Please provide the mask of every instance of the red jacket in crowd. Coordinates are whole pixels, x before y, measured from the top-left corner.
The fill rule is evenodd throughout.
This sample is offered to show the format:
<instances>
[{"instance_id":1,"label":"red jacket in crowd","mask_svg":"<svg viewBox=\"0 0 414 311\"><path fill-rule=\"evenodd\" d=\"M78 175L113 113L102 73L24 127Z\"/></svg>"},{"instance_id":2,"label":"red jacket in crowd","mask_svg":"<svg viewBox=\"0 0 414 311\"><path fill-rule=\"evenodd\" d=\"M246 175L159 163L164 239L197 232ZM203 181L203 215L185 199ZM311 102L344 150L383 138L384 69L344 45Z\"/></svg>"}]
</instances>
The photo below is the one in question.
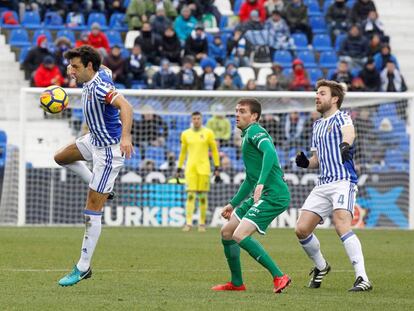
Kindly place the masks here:
<instances>
[{"instance_id":1,"label":"red jacket in crowd","mask_svg":"<svg viewBox=\"0 0 414 311\"><path fill-rule=\"evenodd\" d=\"M33 77L35 86L38 87L46 87L52 85L57 85L61 86L64 82L64 78L61 73L58 66L55 65L50 69L44 66L44 64L40 64Z\"/></svg>"},{"instance_id":2,"label":"red jacket in crowd","mask_svg":"<svg viewBox=\"0 0 414 311\"><path fill-rule=\"evenodd\" d=\"M88 37L89 44L93 47L98 49L100 48L104 48L109 54L110 50L109 42L108 40L105 34L106 33L100 32L95 35L91 32Z\"/></svg>"},{"instance_id":3,"label":"red jacket in crowd","mask_svg":"<svg viewBox=\"0 0 414 311\"><path fill-rule=\"evenodd\" d=\"M266 11L264 5L264 1L262 0L257 0L253 3L248 0L241 5L239 14L240 20L241 22L245 22L249 20L251 11L255 10L259 12L260 20L263 23L266 19Z\"/></svg>"}]
</instances>

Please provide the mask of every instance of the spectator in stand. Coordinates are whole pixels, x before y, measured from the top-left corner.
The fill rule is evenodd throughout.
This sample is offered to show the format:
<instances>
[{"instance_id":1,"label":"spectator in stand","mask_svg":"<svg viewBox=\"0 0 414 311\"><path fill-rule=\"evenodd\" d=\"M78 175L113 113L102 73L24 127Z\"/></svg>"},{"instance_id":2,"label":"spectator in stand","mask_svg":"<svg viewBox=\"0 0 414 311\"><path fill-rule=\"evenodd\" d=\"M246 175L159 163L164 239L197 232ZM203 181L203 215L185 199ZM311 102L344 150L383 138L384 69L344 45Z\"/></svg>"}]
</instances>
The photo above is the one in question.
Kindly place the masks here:
<instances>
[{"instance_id":1,"label":"spectator in stand","mask_svg":"<svg viewBox=\"0 0 414 311\"><path fill-rule=\"evenodd\" d=\"M32 74L39 66L43 61L44 57L48 55L52 55L48 48L48 41L46 36L44 35L40 35L37 39L36 46L30 49L23 63L23 67L25 71L25 77L26 79L30 79L32 75Z\"/></svg>"},{"instance_id":2,"label":"spectator in stand","mask_svg":"<svg viewBox=\"0 0 414 311\"><path fill-rule=\"evenodd\" d=\"M294 49L295 47L293 40L290 36L290 31L288 26L286 22L282 17L280 11L273 11L271 17L268 18L265 23L264 28L265 29L270 31L274 37L274 42L271 48L278 49Z\"/></svg>"},{"instance_id":3,"label":"spectator in stand","mask_svg":"<svg viewBox=\"0 0 414 311\"><path fill-rule=\"evenodd\" d=\"M378 34L374 34L371 38L369 42L368 51L368 57L372 57L379 52L380 52L382 43L381 44L381 39L379 35Z\"/></svg>"},{"instance_id":4,"label":"spectator in stand","mask_svg":"<svg viewBox=\"0 0 414 311\"><path fill-rule=\"evenodd\" d=\"M212 117L207 121L206 126L207 128L211 129L214 133L218 146L232 146L231 137L231 124L230 120L226 117L224 108L223 104L218 103L211 106Z\"/></svg>"},{"instance_id":5,"label":"spectator in stand","mask_svg":"<svg viewBox=\"0 0 414 311\"><path fill-rule=\"evenodd\" d=\"M80 35L80 39L75 41L75 48L85 45L90 45L89 40L89 32L87 31L82 31Z\"/></svg>"},{"instance_id":6,"label":"spectator in stand","mask_svg":"<svg viewBox=\"0 0 414 311\"><path fill-rule=\"evenodd\" d=\"M205 15L209 15L209 14L213 15L218 25L220 22L221 15L214 3L215 0L179 0L180 4L178 6L179 10L180 9L185 6L189 7L191 11L191 14L197 19L201 21Z\"/></svg>"},{"instance_id":7,"label":"spectator in stand","mask_svg":"<svg viewBox=\"0 0 414 311\"><path fill-rule=\"evenodd\" d=\"M200 60L208 56L208 41L206 35L204 31L204 27L202 24L198 24L187 39L185 45L185 55L190 55L194 57L197 62L202 61Z\"/></svg>"},{"instance_id":8,"label":"spectator in stand","mask_svg":"<svg viewBox=\"0 0 414 311\"><path fill-rule=\"evenodd\" d=\"M361 23L365 20L366 20L370 11L376 11L375 3L371 0L357 0L352 8L351 14L351 18L354 23Z\"/></svg>"},{"instance_id":9,"label":"spectator in stand","mask_svg":"<svg viewBox=\"0 0 414 311\"><path fill-rule=\"evenodd\" d=\"M178 37L183 45L193 30L196 26L198 22L196 18L191 15L191 11L189 7L188 6L184 6L181 10L181 14L175 19L174 24L174 28Z\"/></svg>"},{"instance_id":10,"label":"spectator in stand","mask_svg":"<svg viewBox=\"0 0 414 311\"><path fill-rule=\"evenodd\" d=\"M65 83L63 84L67 85L67 67L69 64L68 60L63 56L64 53L71 48L72 48L72 44L68 38L64 37L60 37L56 39L55 44L55 51L54 55L56 64L59 68L60 72L62 73L65 78Z\"/></svg>"},{"instance_id":11,"label":"spectator in stand","mask_svg":"<svg viewBox=\"0 0 414 311\"><path fill-rule=\"evenodd\" d=\"M267 14L267 16L271 16L272 12L277 11L281 13L283 17L284 14L283 13L285 9L285 5L283 0L268 0L264 2L265 9Z\"/></svg>"},{"instance_id":12,"label":"spectator in stand","mask_svg":"<svg viewBox=\"0 0 414 311\"><path fill-rule=\"evenodd\" d=\"M91 32L89 33L88 40L89 44L96 49L101 53L101 55L105 56L110 52L110 48L109 43L107 37L105 33L101 31L101 26L96 22L92 24L91 28Z\"/></svg>"},{"instance_id":13,"label":"spectator in stand","mask_svg":"<svg viewBox=\"0 0 414 311\"><path fill-rule=\"evenodd\" d=\"M374 34L378 34L382 40L380 41L389 41L389 37L385 36L384 27L383 23L379 20L377 11L373 10L371 11L370 11L367 18L362 24L362 30L364 34L367 38L371 38Z\"/></svg>"},{"instance_id":14,"label":"spectator in stand","mask_svg":"<svg viewBox=\"0 0 414 311\"><path fill-rule=\"evenodd\" d=\"M346 0L335 0L335 2L330 5L326 14L325 18L330 32L331 38L333 42L338 35L346 32L350 24L351 10L346 4Z\"/></svg>"},{"instance_id":15,"label":"spectator in stand","mask_svg":"<svg viewBox=\"0 0 414 311\"><path fill-rule=\"evenodd\" d=\"M134 44L135 46L136 44L140 45L143 53L145 55L148 62L154 65L159 65L160 59L160 54L161 38L153 32L151 26L148 22L144 22L142 26L141 32L139 36L135 39Z\"/></svg>"},{"instance_id":16,"label":"spectator in stand","mask_svg":"<svg viewBox=\"0 0 414 311\"><path fill-rule=\"evenodd\" d=\"M367 90L362 79L361 78L357 76L352 79L351 85L348 90L352 92L366 92Z\"/></svg>"},{"instance_id":17,"label":"spectator in stand","mask_svg":"<svg viewBox=\"0 0 414 311\"><path fill-rule=\"evenodd\" d=\"M20 20L21 22L23 19L24 13L27 11L36 11L40 13L40 9L39 5L37 1L29 0L22 0L18 2L19 11L18 9Z\"/></svg>"},{"instance_id":18,"label":"spectator in stand","mask_svg":"<svg viewBox=\"0 0 414 311\"><path fill-rule=\"evenodd\" d=\"M265 90L268 91L282 91L283 89L280 85L276 75L275 74L271 74L267 76L266 81L266 85Z\"/></svg>"},{"instance_id":19,"label":"spectator in stand","mask_svg":"<svg viewBox=\"0 0 414 311\"><path fill-rule=\"evenodd\" d=\"M378 156L378 153L382 153L381 149L385 147L378 144L378 138L377 131L371 119L372 118L370 110L366 108L361 108L357 116L353 122L358 139L355 140L355 151L356 149L360 157L358 157L360 165L364 166L370 163L372 164L375 156Z\"/></svg>"},{"instance_id":20,"label":"spectator in stand","mask_svg":"<svg viewBox=\"0 0 414 311\"><path fill-rule=\"evenodd\" d=\"M2 22L6 25L18 25L19 23L19 21L15 19L15 18L12 11L5 11L3 14L3 18ZM4 4L0 2L0 6L2 4Z\"/></svg>"},{"instance_id":21,"label":"spectator in stand","mask_svg":"<svg viewBox=\"0 0 414 311\"><path fill-rule=\"evenodd\" d=\"M201 77L201 89L204 90L217 90L220 84L220 79L219 77L214 71L216 64L215 60L208 57L205 58L200 61L200 65L203 69L203 73Z\"/></svg>"},{"instance_id":22,"label":"spectator in stand","mask_svg":"<svg viewBox=\"0 0 414 311\"><path fill-rule=\"evenodd\" d=\"M253 11L257 11L259 16L260 22L264 23L266 19L266 11L264 5L264 1L262 0L248 0L244 1L240 8L239 16L240 18L240 22L243 23L248 21L251 16L251 12Z\"/></svg>"},{"instance_id":23,"label":"spectator in stand","mask_svg":"<svg viewBox=\"0 0 414 311\"><path fill-rule=\"evenodd\" d=\"M272 74L275 74L277 78L278 82L278 83L283 90L288 90L290 83L289 79L283 73L283 68L280 63L274 62L273 62L271 67L272 71Z\"/></svg>"},{"instance_id":24,"label":"spectator in stand","mask_svg":"<svg viewBox=\"0 0 414 311\"><path fill-rule=\"evenodd\" d=\"M388 60L385 67L382 71L380 75L381 79L381 90L384 92L403 92L407 91L407 87L404 79L400 72L392 60Z\"/></svg>"},{"instance_id":25,"label":"spectator in stand","mask_svg":"<svg viewBox=\"0 0 414 311\"><path fill-rule=\"evenodd\" d=\"M152 107L148 105L144 105L141 110L142 118L143 119L133 122L132 129L132 133L133 144L140 148L142 160L145 158L145 151L148 146L163 147L168 136L168 126L166 122L158 115L157 115Z\"/></svg>"},{"instance_id":26,"label":"spectator in stand","mask_svg":"<svg viewBox=\"0 0 414 311\"><path fill-rule=\"evenodd\" d=\"M145 70L146 59L141 50L141 46L137 43L133 48L130 57L125 62L125 70L127 81L126 79L126 84L127 88L132 88L132 81L143 81L146 85L147 81L147 76Z\"/></svg>"},{"instance_id":27,"label":"spectator in stand","mask_svg":"<svg viewBox=\"0 0 414 311\"><path fill-rule=\"evenodd\" d=\"M162 59L161 62L160 70L153 75L152 79L153 85L151 86L155 89L176 89L177 87L178 80L176 75L170 68L170 62L166 59Z\"/></svg>"},{"instance_id":28,"label":"spectator in stand","mask_svg":"<svg viewBox=\"0 0 414 311\"><path fill-rule=\"evenodd\" d=\"M350 65L351 70L356 69L362 68L363 64L366 62L368 54L368 42L366 38L362 35L358 26L356 25L352 25L349 31L347 36L343 42L340 51L339 50L340 59L345 61Z\"/></svg>"},{"instance_id":29,"label":"spectator in stand","mask_svg":"<svg viewBox=\"0 0 414 311\"><path fill-rule=\"evenodd\" d=\"M165 29L161 42L161 57L163 58L167 58L170 62L179 64L180 62L181 64L181 44L172 26L170 26Z\"/></svg>"},{"instance_id":30,"label":"spectator in stand","mask_svg":"<svg viewBox=\"0 0 414 311\"><path fill-rule=\"evenodd\" d=\"M289 26L291 32L304 32L306 35L310 45L313 40L313 35L311 27L310 27L308 19L307 6L303 4L302 0L292 0L287 6L285 14L287 22Z\"/></svg>"},{"instance_id":31,"label":"spectator in stand","mask_svg":"<svg viewBox=\"0 0 414 311\"><path fill-rule=\"evenodd\" d=\"M157 35L162 36L164 35L166 29L170 27L172 27L172 22L166 15L165 10L163 6L157 6L156 13L156 15L152 15L149 20L150 20L151 27Z\"/></svg>"},{"instance_id":32,"label":"spectator in stand","mask_svg":"<svg viewBox=\"0 0 414 311\"><path fill-rule=\"evenodd\" d=\"M399 67L397 59L392 53L391 55L391 47L386 43L385 43L381 45L381 49L379 53L375 54L374 57L375 66L377 71L380 72L383 70L386 65L388 61L392 61L395 65L398 70L400 68Z\"/></svg>"},{"instance_id":33,"label":"spectator in stand","mask_svg":"<svg viewBox=\"0 0 414 311\"><path fill-rule=\"evenodd\" d=\"M178 75L178 86L180 89L189 90L196 90L200 89L200 79L197 74L195 70L193 68L194 63L194 59L191 57L185 57L183 60L183 64L181 69Z\"/></svg>"},{"instance_id":34,"label":"spectator in stand","mask_svg":"<svg viewBox=\"0 0 414 311\"><path fill-rule=\"evenodd\" d=\"M360 71L359 76L362 80L364 84L367 91L372 92L376 92L380 91L381 87L381 80L379 72L376 70L374 60L371 58L369 58L362 71Z\"/></svg>"},{"instance_id":35,"label":"spectator in stand","mask_svg":"<svg viewBox=\"0 0 414 311\"><path fill-rule=\"evenodd\" d=\"M92 11L105 12L105 0L85 0L83 1L82 1L85 11L88 13Z\"/></svg>"},{"instance_id":36,"label":"spectator in stand","mask_svg":"<svg viewBox=\"0 0 414 311\"><path fill-rule=\"evenodd\" d=\"M238 90L238 88L234 85L232 76L230 74L226 73L224 73L222 78L221 81L222 81L218 89L219 90L223 90L227 91Z\"/></svg>"},{"instance_id":37,"label":"spectator in stand","mask_svg":"<svg viewBox=\"0 0 414 311\"><path fill-rule=\"evenodd\" d=\"M214 37L213 42L209 45L209 49L208 56L216 60L219 64L224 65L226 58L226 48L221 39L221 38L220 34L216 34Z\"/></svg>"},{"instance_id":38,"label":"spectator in stand","mask_svg":"<svg viewBox=\"0 0 414 311\"><path fill-rule=\"evenodd\" d=\"M227 45L227 54L228 58L234 61L239 66L248 67L250 66L249 49L250 49L249 44L243 36L242 31L236 29L234 32L233 37L228 40Z\"/></svg>"},{"instance_id":39,"label":"spectator in stand","mask_svg":"<svg viewBox=\"0 0 414 311\"><path fill-rule=\"evenodd\" d=\"M244 22L239 24L236 28L238 30L242 31L242 33L244 33L250 30L254 31L255 30L263 30L263 22L261 22L258 11L254 10L252 12L251 10L250 16L248 20Z\"/></svg>"},{"instance_id":40,"label":"spectator in stand","mask_svg":"<svg viewBox=\"0 0 414 311\"><path fill-rule=\"evenodd\" d=\"M175 8L170 0L165 0L161 1L157 0L131 0L127 9L126 15L126 19L130 30L142 29L141 28L145 22L149 22L149 18L156 13L157 8L163 8L166 16L171 19L174 19L177 15Z\"/></svg>"},{"instance_id":41,"label":"spectator in stand","mask_svg":"<svg viewBox=\"0 0 414 311\"><path fill-rule=\"evenodd\" d=\"M337 66L337 70L333 73L330 79L340 83L345 83L348 89L351 87L352 79L352 75L350 71L349 70L348 63L344 61L340 61Z\"/></svg>"},{"instance_id":42,"label":"spectator in stand","mask_svg":"<svg viewBox=\"0 0 414 311\"><path fill-rule=\"evenodd\" d=\"M69 27L77 27L83 25L84 17L83 13L81 10L79 3L75 2L73 2L71 6L71 12L68 13L66 19L68 28Z\"/></svg>"},{"instance_id":43,"label":"spectator in stand","mask_svg":"<svg viewBox=\"0 0 414 311\"><path fill-rule=\"evenodd\" d=\"M178 161L174 152L170 151L167 152L166 161L160 165L160 170L165 171L166 174L171 175L174 173L178 165Z\"/></svg>"},{"instance_id":44,"label":"spectator in stand","mask_svg":"<svg viewBox=\"0 0 414 311\"><path fill-rule=\"evenodd\" d=\"M257 89L256 81L253 79L249 79L246 84L244 88L242 89L245 91L256 91Z\"/></svg>"},{"instance_id":45,"label":"spectator in stand","mask_svg":"<svg viewBox=\"0 0 414 311\"><path fill-rule=\"evenodd\" d=\"M312 139L313 125L315 121L321 118L321 114L317 111L315 110L314 109L306 119L304 126L303 133L302 138L303 136L304 145L311 145L312 143Z\"/></svg>"},{"instance_id":46,"label":"spectator in stand","mask_svg":"<svg viewBox=\"0 0 414 311\"><path fill-rule=\"evenodd\" d=\"M106 13L108 20L112 15L114 13L125 13L126 10L124 6L123 5L123 1L121 0L106 0L107 10L106 8Z\"/></svg>"},{"instance_id":47,"label":"spectator in stand","mask_svg":"<svg viewBox=\"0 0 414 311\"><path fill-rule=\"evenodd\" d=\"M292 63L292 67L293 71L291 76L289 80L290 80L289 90L294 91L309 91L312 89L308 76L307 72L304 67L303 62L299 59L295 59Z\"/></svg>"},{"instance_id":48,"label":"spectator in stand","mask_svg":"<svg viewBox=\"0 0 414 311\"><path fill-rule=\"evenodd\" d=\"M272 137L273 143L275 147L279 147L283 146L284 142L283 133L280 120L280 116L267 113L268 114L263 114L259 121L260 125L262 125L268 132L271 137Z\"/></svg>"},{"instance_id":49,"label":"spectator in stand","mask_svg":"<svg viewBox=\"0 0 414 311\"><path fill-rule=\"evenodd\" d=\"M296 111L286 114L282 124L282 128L284 135L283 137L284 145L287 151L293 149L297 150L304 146L306 142L306 136L304 132L304 128L306 121L306 115L302 113Z\"/></svg>"},{"instance_id":50,"label":"spectator in stand","mask_svg":"<svg viewBox=\"0 0 414 311\"><path fill-rule=\"evenodd\" d=\"M145 0L146 10L147 16L149 17L155 14L156 14L158 9L161 8L164 10L166 17L167 17L171 20L175 19L177 16L177 11L173 3L175 1L167 0Z\"/></svg>"},{"instance_id":51,"label":"spectator in stand","mask_svg":"<svg viewBox=\"0 0 414 311\"><path fill-rule=\"evenodd\" d=\"M125 60L121 55L121 49L118 45L114 45L112 48L110 53L104 58L103 65L104 65L109 68L112 72L112 78L115 83L121 83L125 85L127 84L127 77L125 71Z\"/></svg>"},{"instance_id":52,"label":"spectator in stand","mask_svg":"<svg viewBox=\"0 0 414 311\"><path fill-rule=\"evenodd\" d=\"M227 74L228 74L232 77L232 81L235 88L236 89L242 89L243 87L243 83L241 78L238 72L234 62L232 60L228 60L225 69L225 71L222 76L222 80L224 80L224 76Z\"/></svg>"},{"instance_id":53,"label":"spectator in stand","mask_svg":"<svg viewBox=\"0 0 414 311\"><path fill-rule=\"evenodd\" d=\"M36 87L47 87L51 85L57 85L61 86L64 82L64 78L58 67L55 63L54 57L49 55L45 56L43 62L39 66L35 72L33 78L35 88Z\"/></svg>"}]
</instances>

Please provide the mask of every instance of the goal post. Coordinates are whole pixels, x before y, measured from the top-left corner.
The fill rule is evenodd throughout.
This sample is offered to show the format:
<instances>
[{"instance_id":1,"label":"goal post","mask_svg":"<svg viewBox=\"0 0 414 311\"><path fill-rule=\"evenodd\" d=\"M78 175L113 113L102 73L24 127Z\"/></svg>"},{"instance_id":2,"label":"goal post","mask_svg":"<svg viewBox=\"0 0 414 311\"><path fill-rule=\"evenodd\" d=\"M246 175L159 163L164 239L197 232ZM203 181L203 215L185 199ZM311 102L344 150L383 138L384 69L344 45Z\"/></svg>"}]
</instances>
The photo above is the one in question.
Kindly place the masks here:
<instances>
[{"instance_id":1,"label":"goal post","mask_svg":"<svg viewBox=\"0 0 414 311\"><path fill-rule=\"evenodd\" d=\"M255 97L261 101L265 126L274 139L279 158L292 193L292 204L288 211L273 223L271 227L293 227L298 215L298 210L314 185L318 172L299 169L293 164L296 151L303 150L309 153L314 96L313 92L186 91L171 90L119 90L134 107L134 123L138 123L147 118L148 113L159 115L169 130L165 136L162 129L158 134L163 138L155 144L148 142L135 146L136 153L132 159L127 161L115 184L117 198L105 206L104 221L107 225L144 226L181 226L184 222L185 188L183 184L176 184L172 177L180 146L179 138L182 131L190 126L191 111L198 110L203 114L203 122L216 115L229 118L232 129L231 139L220 146L220 154L223 161L222 184L212 184L209 196L208 224L215 226L222 224L223 220L219 216L219 208L229 200L244 178L243 167L238 146L239 134L235 127L234 109L238 99L246 97ZM81 89L66 89L69 96L69 108L63 113L55 115L45 114L39 107L39 96L42 90L38 88L21 88L18 121L0 120L0 129L5 130L8 136L7 159L4 170L0 204L0 224L23 225L71 225L83 223L82 210L86 199L87 187L77 176L54 163L53 156L57 149L75 140L81 133L82 118L80 101ZM356 219L355 226L368 228L381 227L407 228L414 229L414 152L410 152L414 143L414 93L357 93L347 92L342 108L349 112L354 121L357 133L355 161L359 176ZM149 135L153 128L145 128L141 131Z\"/></svg>"}]
</instances>

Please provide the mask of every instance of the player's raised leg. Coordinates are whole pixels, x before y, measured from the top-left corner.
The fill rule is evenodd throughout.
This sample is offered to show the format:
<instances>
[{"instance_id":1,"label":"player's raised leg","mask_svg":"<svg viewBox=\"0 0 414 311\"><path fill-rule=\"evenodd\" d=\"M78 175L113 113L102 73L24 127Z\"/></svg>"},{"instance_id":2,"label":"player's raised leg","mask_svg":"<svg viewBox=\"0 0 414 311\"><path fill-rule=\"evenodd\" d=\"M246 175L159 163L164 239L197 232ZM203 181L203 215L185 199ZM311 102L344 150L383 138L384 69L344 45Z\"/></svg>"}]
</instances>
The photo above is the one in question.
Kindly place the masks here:
<instances>
[{"instance_id":1,"label":"player's raised leg","mask_svg":"<svg viewBox=\"0 0 414 311\"><path fill-rule=\"evenodd\" d=\"M83 161L89 160L84 158L84 156L79 149L76 143L71 143L73 144L68 145L57 151L54 157L55 162L59 165L63 166L71 170L81 177L84 182L88 184L92 177L92 173ZM92 159L92 155L90 155L90 160Z\"/></svg>"},{"instance_id":2,"label":"player's raised leg","mask_svg":"<svg viewBox=\"0 0 414 311\"><path fill-rule=\"evenodd\" d=\"M247 289L243 283L241 267L240 258L240 248L237 242L233 238L233 234L239 224L239 221L235 215L232 215L229 221L222 227L221 232L222 243L229 268L231 272L231 281L224 284L217 285L212 287L212 290L219 291L242 291Z\"/></svg>"},{"instance_id":3,"label":"player's raised leg","mask_svg":"<svg viewBox=\"0 0 414 311\"><path fill-rule=\"evenodd\" d=\"M102 227L101 221L102 215L102 209L107 198L108 194L99 193L91 189L89 189L86 207L84 211L85 223L85 231L81 251L80 259L71 272L58 281L60 286L70 286L77 283L83 279L87 279L92 275L91 264L91 259L100 236Z\"/></svg>"},{"instance_id":4,"label":"player's raised leg","mask_svg":"<svg viewBox=\"0 0 414 311\"><path fill-rule=\"evenodd\" d=\"M343 243L344 247L349 258L354 268L356 280L352 288L349 289L349 291L355 292L372 290L372 285L368 278L366 273L363 253L361 244L357 236L351 229L352 215L346 210L334 210L333 216L333 220L335 227L337 233Z\"/></svg>"},{"instance_id":5,"label":"player's raised leg","mask_svg":"<svg viewBox=\"0 0 414 311\"><path fill-rule=\"evenodd\" d=\"M239 244L239 246L248 252L250 256L263 266L272 275L274 283L274 292L279 293L289 285L291 281L289 277L285 275L274 261L266 251L260 242L251 235L258 230L255 224L254 224L248 219L242 219L239 226L238 226L233 235L233 239Z\"/></svg>"},{"instance_id":6,"label":"player's raised leg","mask_svg":"<svg viewBox=\"0 0 414 311\"><path fill-rule=\"evenodd\" d=\"M320 243L317 237L313 232L316 227L320 222L321 220L320 216L312 212L306 210L302 210L298 219L296 227L295 232L303 249L308 256L313 262L315 266L311 271L311 279L309 283L308 287L313 288L319 288L323 279L329 272L331 268L323 256L320 249Z\"/></svg>"}]
</instances>

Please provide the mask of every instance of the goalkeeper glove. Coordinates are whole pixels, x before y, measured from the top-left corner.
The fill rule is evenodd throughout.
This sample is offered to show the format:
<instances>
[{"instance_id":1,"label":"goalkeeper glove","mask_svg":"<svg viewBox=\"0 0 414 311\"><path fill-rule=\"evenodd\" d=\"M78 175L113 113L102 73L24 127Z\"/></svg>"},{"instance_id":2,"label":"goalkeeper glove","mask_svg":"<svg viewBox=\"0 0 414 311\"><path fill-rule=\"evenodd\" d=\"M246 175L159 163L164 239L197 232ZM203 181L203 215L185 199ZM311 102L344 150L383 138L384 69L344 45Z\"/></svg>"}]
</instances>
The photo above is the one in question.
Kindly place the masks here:
<instances>
[{"instance_id":1,"label":"goalkeeper glove","mask_svg":"<svg viewBox=\"0 0 414 311\"><path fill-rule=\"evenodd\" d=\"M351 146L346 142L342 142L339 146L341 154L342 161L343 165L346 161L351 160L351 155L350 150Z\"/></svg>"},{"instance_id":2,"label":"goalkeeper glove","mask_svg":"<svg viewBox=\"0 0 414 311\"><path fill-rule=\"evenodd\" d=\"M308 168L309 164L309 161L305 154L301 151L297 153L295 161L296 161L296 165L299 167L306 168Z\"/></svg>"},{"instance_id":3,"label":"goalkeeper glove","mask_svg":"<svg viewBox=\"0 0 414 311\"><path fill-rule=\"evenodd\" d=\"M221 183L222 181L221 177L220 176L220 171L219 167L215 167L214 173L215 177L214 179L214 183Z\"/></svg>"}]
</instances>

